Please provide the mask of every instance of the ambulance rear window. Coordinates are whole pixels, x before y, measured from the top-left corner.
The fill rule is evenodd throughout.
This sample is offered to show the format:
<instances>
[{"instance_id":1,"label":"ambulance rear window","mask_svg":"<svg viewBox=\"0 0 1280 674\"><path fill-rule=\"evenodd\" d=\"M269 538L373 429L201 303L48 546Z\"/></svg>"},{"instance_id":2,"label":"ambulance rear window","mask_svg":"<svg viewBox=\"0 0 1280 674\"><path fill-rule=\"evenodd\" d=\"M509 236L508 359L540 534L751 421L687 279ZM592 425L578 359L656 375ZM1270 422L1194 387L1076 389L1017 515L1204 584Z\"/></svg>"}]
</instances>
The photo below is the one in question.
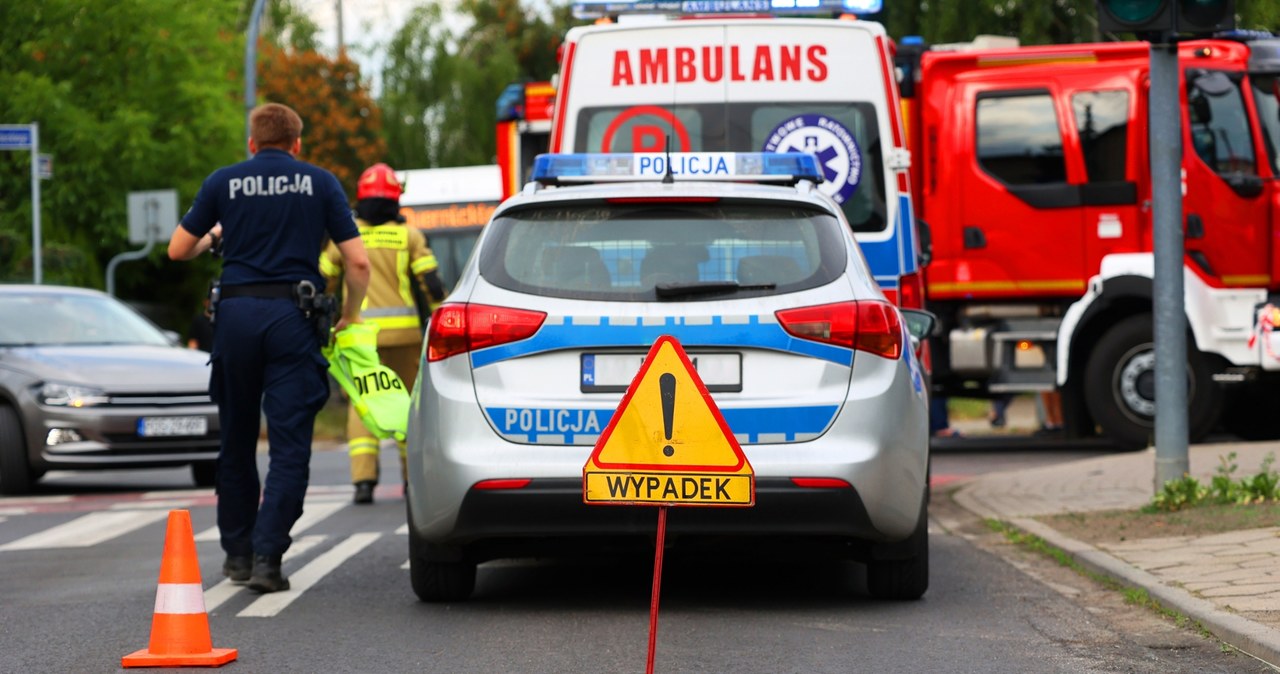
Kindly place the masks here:
<instances>
[{"instance_id":1,"label":"ambulance rear window","mask_svg":"<svg viewBox=\"0 0 1280 674\"><path fill-rule=\"evenodd\" d=\"M574 152L617 152L664 151L669 137L672 151L750 151L783 152L806 151L817 156L826 181L818 188L840 204L854 233L884 232L888 225L879 121L873 103L847 102L748 102L650 106L584 108L579 115Z\"/></svg>"}]
</instances>

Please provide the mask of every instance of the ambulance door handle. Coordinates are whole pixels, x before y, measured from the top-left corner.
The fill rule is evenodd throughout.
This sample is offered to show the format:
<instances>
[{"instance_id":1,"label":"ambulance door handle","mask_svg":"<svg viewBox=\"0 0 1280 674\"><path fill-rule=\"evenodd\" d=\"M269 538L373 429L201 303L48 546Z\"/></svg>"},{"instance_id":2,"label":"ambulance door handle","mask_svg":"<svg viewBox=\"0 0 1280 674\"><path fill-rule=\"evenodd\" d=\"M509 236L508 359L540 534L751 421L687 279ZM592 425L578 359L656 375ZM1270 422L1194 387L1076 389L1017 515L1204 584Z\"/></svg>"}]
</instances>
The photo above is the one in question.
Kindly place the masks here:
<instances>
[{"instance_id":1,"label":"ambulance door handle","mask_svg":"<svg viewBox=\"0 0 1280 674\"><path fill-rule=\"evenodd\" d=\"M987 243L985 235L982 229L976 226L965 226L963 229L963 244L965 249L981 249L986 247Z\"/></svg>"}]
</instances>

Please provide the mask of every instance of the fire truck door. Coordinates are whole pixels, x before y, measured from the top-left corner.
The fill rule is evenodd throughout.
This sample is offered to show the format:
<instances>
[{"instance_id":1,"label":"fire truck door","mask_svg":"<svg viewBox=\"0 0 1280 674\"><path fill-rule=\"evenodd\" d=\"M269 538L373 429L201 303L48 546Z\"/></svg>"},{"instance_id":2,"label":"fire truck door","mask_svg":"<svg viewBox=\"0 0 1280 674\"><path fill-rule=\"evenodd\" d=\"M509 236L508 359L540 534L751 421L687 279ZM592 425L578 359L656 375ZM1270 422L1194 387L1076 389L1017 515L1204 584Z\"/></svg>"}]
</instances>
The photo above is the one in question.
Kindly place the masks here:
<instances>
[{"instance_id":1,"label":"fire truck door","mask_svg":"<svg viewBox=\"0 0 1280 674\"><path fill-rule=\"evenodd\" d=\"M1184 151L1184 202L1185 248L1188 256L1202 275L1214 278L1224 286L1267 286L1270 279L1268 260L1270 204L1264 193L1264 181L1259 175L1259 151L1254 147L1251 115L1242 94L1240 77L1225 71L1187 69L1186 76Z\"/></svg>"},{"instance_id":2,"label":"fire truck door","mask_svg":"<svg viewBox=\"0 0 1280 674\"><path fill-rule=\"evenodd\" d=\"M950 137L955 143L970 145L951 155L970 165L959 173L956 196L960 203L959 232L949 232L958 253L951 287L957 296L971 298L994 297L1007 298L1081 294L1085 284L1080 187L1069 180L1067 111L1051 90L1043 88L993 89L978 83L964 85L963 101L968 129ZM930 291L942 280L935 275L930 278ZM1081 171L1077 158L1071 172Z\"/></svg>"}]
</instances>

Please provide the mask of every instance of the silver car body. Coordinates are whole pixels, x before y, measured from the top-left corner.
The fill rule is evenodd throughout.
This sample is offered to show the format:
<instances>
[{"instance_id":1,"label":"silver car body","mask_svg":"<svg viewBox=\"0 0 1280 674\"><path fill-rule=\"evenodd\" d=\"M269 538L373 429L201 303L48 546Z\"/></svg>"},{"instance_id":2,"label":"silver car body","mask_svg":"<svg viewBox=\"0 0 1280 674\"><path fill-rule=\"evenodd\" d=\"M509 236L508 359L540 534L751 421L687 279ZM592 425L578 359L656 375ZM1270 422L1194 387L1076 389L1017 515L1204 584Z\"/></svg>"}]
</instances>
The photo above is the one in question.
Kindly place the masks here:
<instances>
[{"instance_id":1,"label":"silver car body","mask_svg":"<svg viewBox=\"0 0 1280 674\"><path fill-rule=\"evenodd\" d=\"M16 313L21 306L25 314L0 316L0 419L0 479L9 491L20 491L48 470L157 467L197 465L197 482L210 482L219 444L218 413L209 396L209 354L174 345L159 329L118 300L98 291L64 286L0 286L0 313ZM49 386L71 391L80 398L49 405ZM65 337L52 334L51 321L73 318ZM119 324L102 325L117 321L130 323L126 332Z\"/></svg>"},{"instance_id":2,"label":"silver car body","mask_svg":"<svg viewBox=\"0 0 1280 674\"><path fill-rule=\"evenodd\" d=\"M547 188L532 185L499 207L493 221L530 207L572 209L589 201L642 199L743 199L821 210L836 221L844 266L827 283L797 291L671 301L610 301L538 296L495 285L481 273L481 262L497 230L487 227L448 302L534 309L547 313L538 331L526 339L428 362L426 355L415 391L408 432L410 534L432 556L478 561L577 538L653 535L652 509L584 506L580 486L585 462L623 396L620 387L590 391L586 361L600 354L628 354L637 370L650 345L661 335L676 336L692 360L702 355L741 354L741 389L711 393L754 470L758 492L754 508L684 508L668 525L679 536L728 534L849 540L867 549L905 541L922 526L929 468L927 394L922 370L905 328L901 356L895 359L796 337L781 326L775 311L854 301L885 301L837 205L806 181L793 186L677 181L673 184L623 183ZM518 489L488 489L494 480L531 481Z\"/></svg>"}]
</instances>

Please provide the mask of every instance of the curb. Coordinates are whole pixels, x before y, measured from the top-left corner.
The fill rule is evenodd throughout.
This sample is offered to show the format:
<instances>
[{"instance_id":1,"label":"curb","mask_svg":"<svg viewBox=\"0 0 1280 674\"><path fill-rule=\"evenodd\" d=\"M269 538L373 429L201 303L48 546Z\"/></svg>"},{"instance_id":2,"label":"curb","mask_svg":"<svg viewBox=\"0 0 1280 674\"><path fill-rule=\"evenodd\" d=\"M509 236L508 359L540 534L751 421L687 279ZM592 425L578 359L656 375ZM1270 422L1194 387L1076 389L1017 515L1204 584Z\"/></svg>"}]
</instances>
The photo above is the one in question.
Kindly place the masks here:
<instances>
[{"instance_id":1,"label":"curb","mask_svg":"<svg viewBox=\"0 0 1280 674\"><path fill-rule=\"evenodd\" d=\"M1037 536L1050 545L1061 550L1073 560L1088 570L1111 578L1126 585L1144 589L1163 606L1174 609L1199 623L1218 638L1239 651L1275 667L1280 667L1280 632L1221 609L1211 602L1194 596L1182 588L1165 584L1153 575L1135 567L1089 544L1072 538L1037 520L1025 517L1008 518L997 513L972 498L965 487L972 487L977 481L971 481L952 493L953 500L963 508L980 517L1003 521L1028 534Z\"/></svg>"},{"instance_id":2,"label":"curb","mask_svg":"<svg viewBox=\"0 0 1280 674\"><path fill-rule=\"evenodd\" d=\"M1024 532L1038 537L1064 552L1087 569L1112 578L1128 585L1144 589L1165 607L1174 609L1198 622L1217 637L1237 649L1270 665L1280 667L1280 632L1219 608L1214 603L1194 596L1182 588L1165 584L1153 575L1135 567L1088 544L1069 537L1036 520L1028 518L1016 518L1008 523Z\"/></svg>"}]
</instances>

